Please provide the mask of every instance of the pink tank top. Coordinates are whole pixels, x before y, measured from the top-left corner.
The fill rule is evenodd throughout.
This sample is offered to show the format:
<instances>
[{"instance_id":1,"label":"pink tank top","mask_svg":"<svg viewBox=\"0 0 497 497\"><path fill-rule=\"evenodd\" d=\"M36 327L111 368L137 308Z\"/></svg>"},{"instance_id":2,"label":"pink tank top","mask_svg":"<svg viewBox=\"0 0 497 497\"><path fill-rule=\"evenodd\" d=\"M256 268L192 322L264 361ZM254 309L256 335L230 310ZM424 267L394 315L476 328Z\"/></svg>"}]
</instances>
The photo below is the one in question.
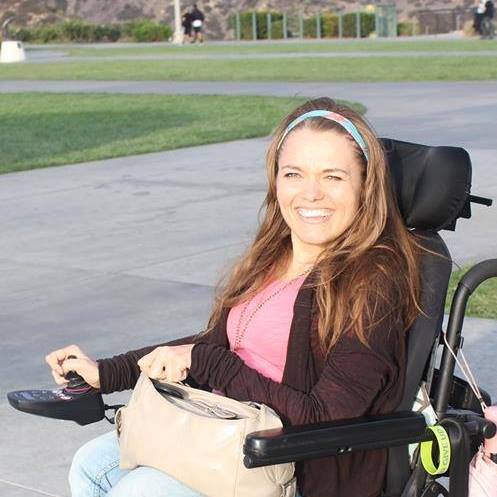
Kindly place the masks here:
<instances>
[{"instance_id":1,"label":"pink tank top","mask_svg":"<svg viewBox=\"0 0 497 497\"><path fill-rule=\"evenodd\" d=\"M230 310L227 322L227 333L231 351L235 348L237 332L243 335L235 352L248 366L274 381L281 382L285 365L291 323L293 318L293 308L298 292L304 281L306 275L302 275L290 283L286 280L278 280L271 283L264 288L250 300L247 307L247 302L243 302ZM260 305L265 302L250 319L256 308Z\"/></svg>"}]
</instances>

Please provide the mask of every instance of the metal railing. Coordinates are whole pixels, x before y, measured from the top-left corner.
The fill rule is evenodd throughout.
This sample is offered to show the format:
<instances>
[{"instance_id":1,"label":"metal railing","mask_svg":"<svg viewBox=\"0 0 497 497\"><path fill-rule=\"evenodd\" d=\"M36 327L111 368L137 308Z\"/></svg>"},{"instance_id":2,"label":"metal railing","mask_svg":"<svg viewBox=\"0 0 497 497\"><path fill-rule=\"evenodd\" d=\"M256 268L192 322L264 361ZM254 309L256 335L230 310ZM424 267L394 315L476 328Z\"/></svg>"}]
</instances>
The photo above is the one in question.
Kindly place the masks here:
<instances>
[{"instance_id":1,"label":"metal railing","mask_svg":"<svg viewBox=\"0 0 497 497\"><path fill-rule=\"evenodd\" d=\"M377 36L395 36L397 32L397 21L395 13L390 20L378 11L357 11L349 12L341 11L333 13L329 12L320 12L306 16L302 13L272 12L247 12L234 14L230 19L230 26L233 30L236 41L245 40L259 40L264 39L269 40L295 38L299 39L308 38L320 39L325 38L362 38L373 34ZM384 27L383 31L379 32L382 25Z\"/></svg>"}]
</instances>

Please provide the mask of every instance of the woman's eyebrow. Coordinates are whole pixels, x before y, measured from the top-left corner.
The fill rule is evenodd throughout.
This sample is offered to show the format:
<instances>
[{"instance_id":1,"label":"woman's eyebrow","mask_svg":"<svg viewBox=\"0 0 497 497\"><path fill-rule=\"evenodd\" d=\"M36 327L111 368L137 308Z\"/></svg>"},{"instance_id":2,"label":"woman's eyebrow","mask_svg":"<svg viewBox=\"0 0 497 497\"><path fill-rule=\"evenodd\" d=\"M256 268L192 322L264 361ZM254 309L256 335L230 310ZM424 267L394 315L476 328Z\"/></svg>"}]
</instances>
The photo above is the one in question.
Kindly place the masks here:
<instances>
[{"instance_id":1,"label":"woman's eyebrow","mask_svg":"<svg viewBox=\"0 0 497 497\"><path fill-rule=\"evenodd\" d=\"M345 174L350 175L350 172L341 168L330 168L332 169L327 169L323 170L324 173L341 172Z\"/></svg>"},{"instance_id":2,"label":"woman's eyebrow","mask_svg":"<svg viewBox=\"0 0 497 497\"><path fill-rule=\"evenodd\" d=\"M341 168L327 168L321 172L326 173L341 172L345 174L350 175L350 172ZM300 167L291 165L286 165L281 167L281 170L288 169L296 170L301 172L302 170Z\"/></svg>"}]
</instances>

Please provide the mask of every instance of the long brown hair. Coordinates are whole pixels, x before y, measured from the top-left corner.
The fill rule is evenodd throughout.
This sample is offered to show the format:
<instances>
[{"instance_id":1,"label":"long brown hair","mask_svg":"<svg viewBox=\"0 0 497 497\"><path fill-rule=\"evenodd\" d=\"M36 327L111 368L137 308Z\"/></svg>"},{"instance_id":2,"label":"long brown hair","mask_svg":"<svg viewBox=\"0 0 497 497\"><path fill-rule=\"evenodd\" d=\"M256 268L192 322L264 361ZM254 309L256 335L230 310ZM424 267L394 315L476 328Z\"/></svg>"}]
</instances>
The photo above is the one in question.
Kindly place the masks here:
<instances>
[{"instance_id":1,"label":"long brown hair","mask_svg":"<svg viewBox=\"0 0 497 497\"><path fill-rule=\"evenodd\" d=\"M289 260L292 248L289 228L282 217L276 195L276 178L278 170L279 143L289 123L302 114L317 109L333 111L352 121L366 142L368 149L368 161L358 145L341 125L321 117L306 119L293 129L307 128L319 131L331 130L349 138L363 170L363 182L358 211L350 227L330 243L321 253L313 269L313 277L307 280L315 287L319 336L323 351L329 352L344 333L353 333L366 345L368 334L379 322L386 320L386 324L400 323L407 330L420 311L418 302L420 290L419 269L419 246L414 237L406 228L400 215L393 190L382 144L365 120L356 112L327 98L318 98L305 103L284 118L274 133L267 152L266 161L268 180L268 190L262 209L262 219L254 241L229 274L225 284L220 287L209 321L208 333L221 318L224 309L230 308L251 297Z\"/></svg>"}]
</instances>

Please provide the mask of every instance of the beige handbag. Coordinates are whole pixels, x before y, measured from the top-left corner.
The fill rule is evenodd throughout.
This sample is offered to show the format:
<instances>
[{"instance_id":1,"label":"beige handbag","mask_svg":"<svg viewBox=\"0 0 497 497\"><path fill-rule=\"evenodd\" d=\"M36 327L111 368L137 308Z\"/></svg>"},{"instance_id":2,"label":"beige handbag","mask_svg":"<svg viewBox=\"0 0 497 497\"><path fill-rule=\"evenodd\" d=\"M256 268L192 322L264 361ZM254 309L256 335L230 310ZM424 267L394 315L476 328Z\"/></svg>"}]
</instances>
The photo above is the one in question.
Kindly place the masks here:
<instances>
[{"instance_id":1,"label":"beige handbag","mask_svg":"<svg viewBox=\"0 0 497 497\"><path fill-rule=\"evenodd\" d=\"M250 469L244 467L242 450L246 434L256 431L281 427L281 421L274 411L262 404L240 402L232 399L179 384L155 384L142 373L135 387L129 404L116 413L116 424L120 447L120 468L133 469L139 466L148 466L161 470L198 492L208 497L294 497L296 492L293 463Z\"/></svg>"}]
</instances>

